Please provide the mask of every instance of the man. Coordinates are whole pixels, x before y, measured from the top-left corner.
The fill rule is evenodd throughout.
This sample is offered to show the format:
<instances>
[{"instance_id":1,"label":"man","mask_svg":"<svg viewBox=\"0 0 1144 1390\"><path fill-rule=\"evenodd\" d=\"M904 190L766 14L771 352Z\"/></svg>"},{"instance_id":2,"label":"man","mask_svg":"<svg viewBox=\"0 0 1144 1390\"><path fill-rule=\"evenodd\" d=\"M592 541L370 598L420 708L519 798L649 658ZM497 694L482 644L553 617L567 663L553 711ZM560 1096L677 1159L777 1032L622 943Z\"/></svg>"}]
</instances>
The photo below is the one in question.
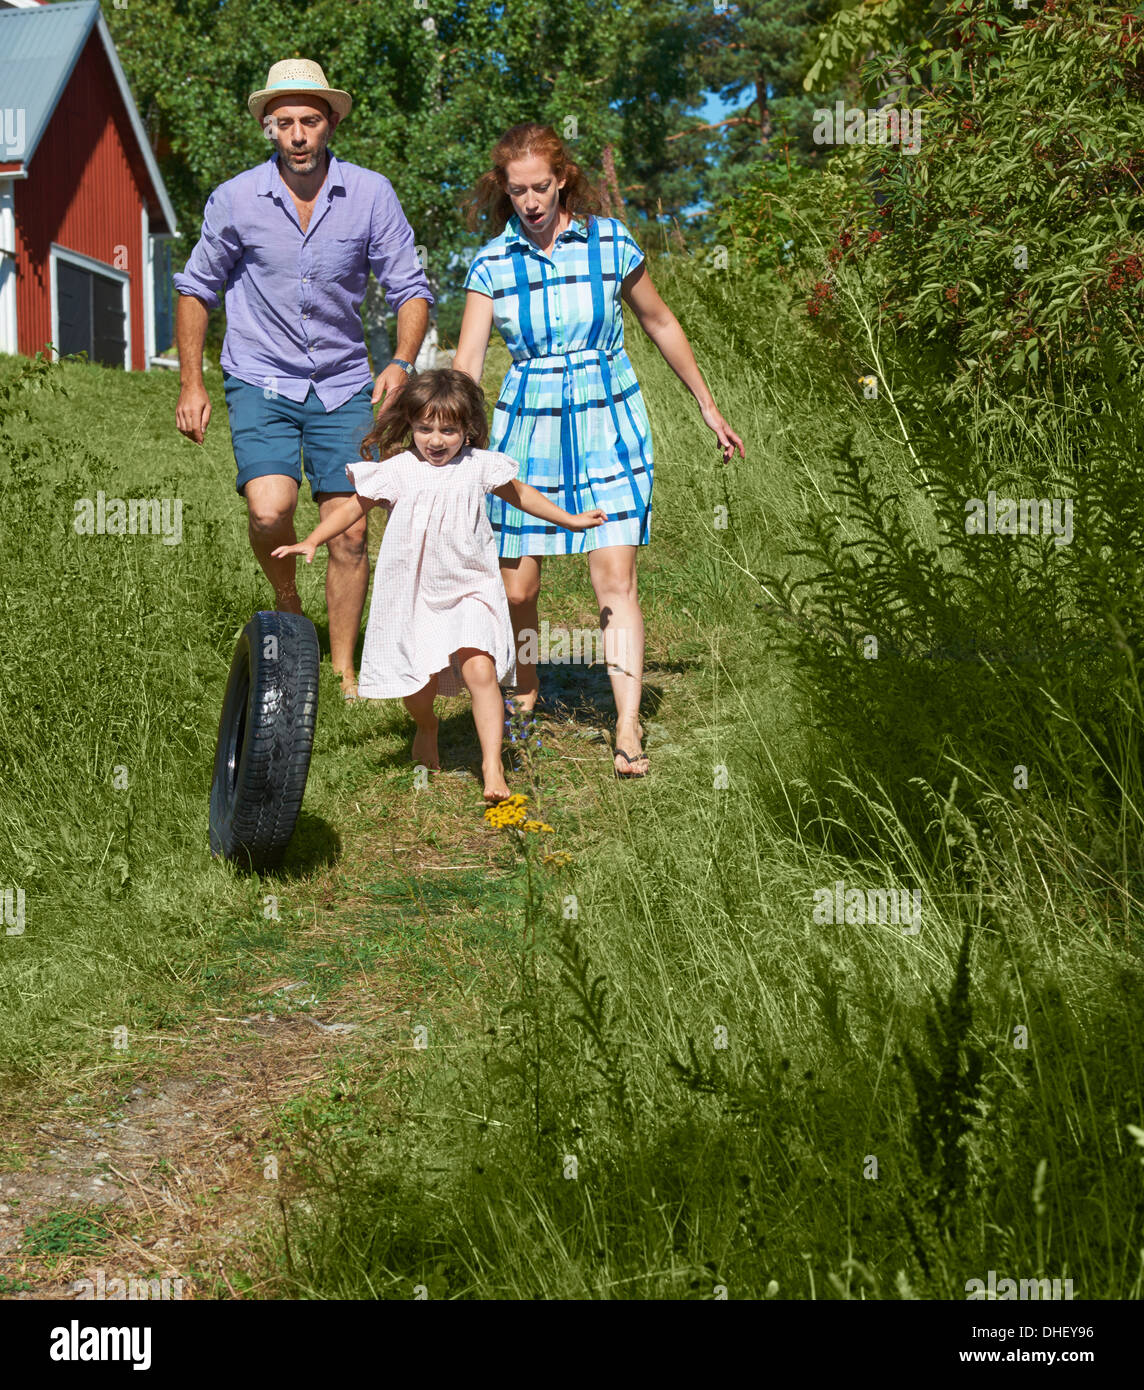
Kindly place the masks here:
<instances>
[{"instance_id":1,"label":"man","mask_svg":"<svg viewBox=\"0 0 1144 1390\"><path fill-rule=\"evenodd\" d=\"M227 330L220 361L237 468L236 490L247 499L250 544L275 593L278 609L301 613L293 558L277 561L270 552L296 540L293 522L301 480L299 453L322 519L352 489L344 470L373 422L373 404L389 409L411 371L425 333L432 294L415 252L413 232L386 177L338 159L326 148L329 137L352 108L349 93L329 87L321 66L305 59L273 64L265 88L252 94L247 107L277 146L274 158L216 187L206 204L201 238L174 284L179 295L175 326L182 374L176 427L201 445L212 411L200 369L208 316L226 289ZM369 577L366 519L330 542L326 586L332 667L340 674L346 699L356 698L354 655ZM397 355L372 381L359 312L371 267L397 317Z\"/></svg>"}]
</instances>

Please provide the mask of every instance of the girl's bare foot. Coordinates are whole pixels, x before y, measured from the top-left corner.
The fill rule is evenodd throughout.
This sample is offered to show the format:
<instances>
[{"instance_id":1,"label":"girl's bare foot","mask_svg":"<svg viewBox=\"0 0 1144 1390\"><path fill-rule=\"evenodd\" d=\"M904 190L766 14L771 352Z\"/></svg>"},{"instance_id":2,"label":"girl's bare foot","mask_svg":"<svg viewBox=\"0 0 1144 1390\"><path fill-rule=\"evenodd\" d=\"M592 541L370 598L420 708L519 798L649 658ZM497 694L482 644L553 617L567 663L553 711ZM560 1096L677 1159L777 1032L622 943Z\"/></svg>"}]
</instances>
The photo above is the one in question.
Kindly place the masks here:
<instances>
[{"instance_id":1,"label":"girl's bare foot","mask_svg":"<svg viewBox=\"0 0 1144 1390\"><path fill-rule=\"evenodd\" d=\"M502 767L499 763L494 767L487 767L483 768L484 786L484 800L490 804L495 804L508 798L510 794Z\"/></svg>"},{"instance_id":2,"label":"girl's bare foot","mask_svg":"<svg viewBox=\"0 0 1144 1390\"><path fill-rule=\"evenodd\" d=\"M417 730L414 736L412 748L412 759L415 764L424 766L431 771L440 771L438 744L438 727L436 719L431 726Z\"/></svg>"}]
</instances>

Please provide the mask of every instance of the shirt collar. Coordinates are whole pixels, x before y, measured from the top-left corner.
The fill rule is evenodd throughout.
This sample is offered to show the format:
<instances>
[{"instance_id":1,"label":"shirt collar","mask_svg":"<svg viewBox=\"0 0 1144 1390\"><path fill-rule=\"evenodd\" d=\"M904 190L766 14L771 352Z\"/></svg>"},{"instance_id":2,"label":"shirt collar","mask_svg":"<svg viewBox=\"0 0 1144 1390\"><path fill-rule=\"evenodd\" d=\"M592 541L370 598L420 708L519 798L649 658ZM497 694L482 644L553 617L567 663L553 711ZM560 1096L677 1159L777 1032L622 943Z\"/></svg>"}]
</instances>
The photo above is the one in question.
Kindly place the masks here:
<instances>
[{"instance_id":1,"label":"shirt collar","mask_svg":"<svg viewBox=\"0 0 1144 1390\"><path fill-rule=\"evenodd\" d=\"M523 245L527 249L537 249L534 243L523 233L518 216L514 213L509 215L503 235L507 247L515 243ZM586 220L573 214L573 220L557 240L559 243L560 237L566 237L587 240L588 234Z\"/></svg>"},{"instance_id":2,"label":"shirt collar","mask_svg":"<svg viewBox=\"0 0 1144 1390\"><path fill-rule=\"evenodd\" d=\"M279 155L276 148L273 154L263 163L259 195L275 195L282 191L284 183L279 172ZM334 189L339 188L345 191L345 186L339 163L333 152L329 150L329 160L326 177L321 191L327 192L327 196L331 196Z\"/></svg>"}]
</instances>

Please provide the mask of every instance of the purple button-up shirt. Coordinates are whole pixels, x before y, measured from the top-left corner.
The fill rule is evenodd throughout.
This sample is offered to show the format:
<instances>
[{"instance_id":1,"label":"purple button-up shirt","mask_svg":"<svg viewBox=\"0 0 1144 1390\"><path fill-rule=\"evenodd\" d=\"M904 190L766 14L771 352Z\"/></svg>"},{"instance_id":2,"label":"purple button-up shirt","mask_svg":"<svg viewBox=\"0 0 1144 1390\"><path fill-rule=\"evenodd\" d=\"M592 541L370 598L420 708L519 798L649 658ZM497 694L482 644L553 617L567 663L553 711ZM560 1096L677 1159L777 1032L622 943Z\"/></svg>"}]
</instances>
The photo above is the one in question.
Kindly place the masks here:
<instances>
[{"instance_id":1,"label":"purple button-up shirt","mask_svg":"<svg viewBox=\"0 0 1144 1390\"><path fill-rule=\"evenodd\" d=\"M416 296L434 303L426 276L415 252L414 235L388 178L330 155L326 179L318 195L307 231L303 234L294 202L280 175L277 152L270 160L218 186L206 203L201 237L182 271L173 276L176 291L217 308L224 287L227 328L220 360L221 369L249 384L272 389L292 401L304 402L312 385L327 412L339 407L372 381L359 311L370 268L383 288L392 311Z\"/></svg>"}]
</instances>

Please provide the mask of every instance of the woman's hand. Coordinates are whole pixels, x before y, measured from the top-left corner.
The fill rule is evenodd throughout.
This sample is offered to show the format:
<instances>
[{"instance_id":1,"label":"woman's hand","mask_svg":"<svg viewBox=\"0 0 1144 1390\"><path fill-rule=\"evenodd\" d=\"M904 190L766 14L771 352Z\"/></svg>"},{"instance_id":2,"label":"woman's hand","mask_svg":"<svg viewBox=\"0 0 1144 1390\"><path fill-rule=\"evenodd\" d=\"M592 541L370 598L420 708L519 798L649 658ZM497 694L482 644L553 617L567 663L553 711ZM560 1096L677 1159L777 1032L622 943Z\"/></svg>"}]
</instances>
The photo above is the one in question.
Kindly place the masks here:
<instances>
[{"instance_id":1,"label":"woman's hand","mask_svg":"<svg viewBox=\"0 0 1144 1390\"><path fill-rule=\"evenodd\" d=\"M641 326L656 345L664 359L699 403L708 400L710 404L700 405L703 421L715 432L724 463L729 462L737 447L741 456L746 457L742 441L730 428L716 407L697 365L692 348L678 321L664 302L651 281L645 260L624 281L622 295L634 311Z\"/></svg>"},{"instance_id":2,"label":"woman's hand","mask_svg":"<svg viewBox=\"0 0 1144 1390\"><path fill-rule=\"evenodd\" d=\"M594 509L572 516L566 528L577 532L590 529L605 523L608 519L606 512L600 509Z\"/></svg>"},{"instance_id":3,"label":"woman's hand","mask_svg":"<svg viewBox=\"0 0 1144 1390\"><path fill-rule=\"evenodd\" d=\"M271 552L273 558L283 559L293 555L305 555L307 565L312 563L317 547L308 540L302 542L278 547Z\"/></svg>"},{"instance_id":4,"label":"woman's hand","mask_svg":"<svg viewBox=\"0 0 1144 1390\"><path fill-rule=\"evenodd\" d=\"M723 463L727 463L734 454L737 446L740 456L745 457L745 453L742 440L729 426L713 402L708 406L701 407L701 414L704 421L716 434L721 452Z\"/></svg>"}]
</instances>

